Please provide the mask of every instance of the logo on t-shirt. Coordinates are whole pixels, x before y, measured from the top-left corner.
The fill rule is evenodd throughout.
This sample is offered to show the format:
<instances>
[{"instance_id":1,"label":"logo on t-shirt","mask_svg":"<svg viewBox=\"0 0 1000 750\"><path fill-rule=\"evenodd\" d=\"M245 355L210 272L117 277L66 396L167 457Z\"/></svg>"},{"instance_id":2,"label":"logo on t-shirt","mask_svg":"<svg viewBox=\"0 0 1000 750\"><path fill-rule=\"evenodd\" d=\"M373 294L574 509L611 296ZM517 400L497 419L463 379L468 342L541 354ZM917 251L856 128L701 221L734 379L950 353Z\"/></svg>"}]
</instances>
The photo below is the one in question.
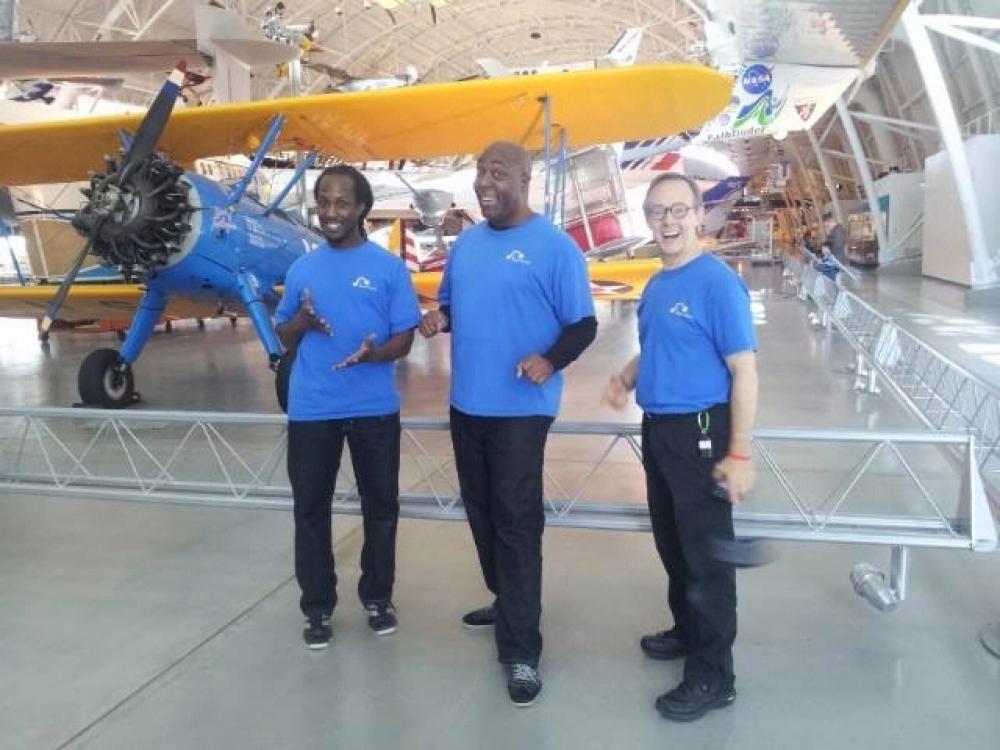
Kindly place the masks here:
<instances>
[{"instance_id":1,"label":"logo on t-shirt","mask_svg":"<svg viewBox=\"0 0 1000 750\"><path fill-rule=\"evenodd\" d=\"M506 257L506 260L517 263L530 264L530 262L522 251L515 249L509 252Z\"/></svg>"},{"instance_id":2,"label":"logo on t-shirt","mask_svg":"<svg viewBox=\"0 0 1000 750\"><path fill-rule=\"evenodd\" d=\"M364 289L372 291L377 291L376 287L372 283L367 277L362 276L358 276L353 282L352 286L357 288Z\"/></svg>"},{"instance_id":3,"label":"logo on t-shirt","mask_svg":"<svg viewBox=\"0 0 1000 750\"><path fill-rule=\"evenodd\" d=\"M669 310L670 314L689 319L693 318L686 303L681 301L682 302L677 302L672 305Z\"/></svg>"}]
</instances>

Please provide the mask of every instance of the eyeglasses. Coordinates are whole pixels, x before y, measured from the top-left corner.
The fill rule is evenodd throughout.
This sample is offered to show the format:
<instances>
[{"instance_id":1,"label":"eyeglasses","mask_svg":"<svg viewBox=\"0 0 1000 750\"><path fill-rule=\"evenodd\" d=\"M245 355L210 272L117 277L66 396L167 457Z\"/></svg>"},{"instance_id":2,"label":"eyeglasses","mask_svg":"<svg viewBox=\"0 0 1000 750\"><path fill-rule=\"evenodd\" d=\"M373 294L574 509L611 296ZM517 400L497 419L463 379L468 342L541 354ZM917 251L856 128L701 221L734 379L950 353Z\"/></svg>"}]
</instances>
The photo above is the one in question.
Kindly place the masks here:
<instances>
[{"instance_id":1,"label":"eyeglasses","mask_svg":"<svg viewBox=\"0 0 1000 750\"><path fill-rule=\"evenodd\" d=\"M665 217L668 211L673 218L679 220L683 219L696 207L679 202L667 206L658 204L654 205L644 206L644 212L647 220L660 221Z\"/></svg>"}]
</instances>

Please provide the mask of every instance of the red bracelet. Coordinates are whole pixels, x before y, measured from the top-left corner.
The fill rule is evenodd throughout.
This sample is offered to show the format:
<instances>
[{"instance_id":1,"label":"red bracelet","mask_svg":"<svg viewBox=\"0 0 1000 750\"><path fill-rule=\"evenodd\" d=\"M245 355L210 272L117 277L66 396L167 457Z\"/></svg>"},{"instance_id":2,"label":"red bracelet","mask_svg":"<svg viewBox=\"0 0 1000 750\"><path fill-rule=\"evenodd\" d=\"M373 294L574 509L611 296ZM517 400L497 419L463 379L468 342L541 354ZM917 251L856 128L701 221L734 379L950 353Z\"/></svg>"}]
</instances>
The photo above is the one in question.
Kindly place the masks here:
<instances>
[{"instance_id":1,"label":"red bracelet","mask_svg":"<svg viewBox=\"0 0 1000 750\"><path fill-rule=\"evenodd\" d=\"M726 458L741 461L750 461L752 458L752 456L748 454L738 454L730 452L726 454Z\"/></svg>"}]
</instances>

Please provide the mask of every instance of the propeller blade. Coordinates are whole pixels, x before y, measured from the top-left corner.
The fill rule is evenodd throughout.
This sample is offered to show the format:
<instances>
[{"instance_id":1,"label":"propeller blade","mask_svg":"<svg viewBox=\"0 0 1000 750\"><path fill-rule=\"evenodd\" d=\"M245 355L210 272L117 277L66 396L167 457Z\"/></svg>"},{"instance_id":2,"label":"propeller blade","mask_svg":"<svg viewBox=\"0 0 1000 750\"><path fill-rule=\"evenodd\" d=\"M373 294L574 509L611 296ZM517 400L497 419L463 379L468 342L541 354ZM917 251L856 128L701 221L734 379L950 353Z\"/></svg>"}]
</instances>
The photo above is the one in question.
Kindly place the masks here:
<instances>
[{"instance_id":1,"label":"propeller blade","mask_svg":"<svg viewBox=\"0 0 1000 750\"><path fill-rule=\"evenodd\" d=\"M183 84L186 70L186 62L180 61L164 83L140 125L122 162L120 184L125 182L131 172L139 163L153 152L166 126Z\"/></svg>"},{"instance_id":2,"label":"propeller blade","mask_svg":"<svg viewBox=\"0 0 1000 750\"><path fill-rule=\"evenodd\" d=\"M49 331L59 311L62 306L75 279L83 263L93 244L93 241L99 230L99 225L89 237L64 277L59 288L47 307L46 312L39 327L39 339L43 341L47 339Z\"/></svg>"}]
</instances>

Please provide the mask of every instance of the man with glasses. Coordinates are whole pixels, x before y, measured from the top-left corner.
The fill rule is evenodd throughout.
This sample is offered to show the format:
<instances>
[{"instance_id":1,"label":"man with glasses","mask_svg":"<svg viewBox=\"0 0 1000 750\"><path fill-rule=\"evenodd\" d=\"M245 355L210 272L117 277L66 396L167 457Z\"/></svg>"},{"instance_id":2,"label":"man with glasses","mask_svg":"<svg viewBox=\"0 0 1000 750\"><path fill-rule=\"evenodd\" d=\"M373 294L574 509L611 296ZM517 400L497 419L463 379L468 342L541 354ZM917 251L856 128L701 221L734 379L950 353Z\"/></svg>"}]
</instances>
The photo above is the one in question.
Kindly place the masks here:
<instances>
[{"instance_id":1,"label":"man with glasses","mask_svg":"<svg viewBox=\"0 0 1000 750\"><path fill-rule=\"evenodd\" d=\"M713 544L733 540L732 504L738 502L754 483L751 438L757 403L756 344L748 292L741 279L724 263L701 249L702 199L697 184L684 175L664 174L652 181L643 206L660 253L664 269L648 282L638 306L640 353L609 381L604 399L619 409L625 406L628 392L637 388L637 401L643 410L642 445L650 517L656 547L669 578L668 601L674 622L673 628L643 637L639 643L646 656L658 660L685 659L683 682L656 700L657 711L672 720L689 721L735 701L732 649L736 634L736 597L734 569L712 555Z\"/></svg>"}]
</instances>

